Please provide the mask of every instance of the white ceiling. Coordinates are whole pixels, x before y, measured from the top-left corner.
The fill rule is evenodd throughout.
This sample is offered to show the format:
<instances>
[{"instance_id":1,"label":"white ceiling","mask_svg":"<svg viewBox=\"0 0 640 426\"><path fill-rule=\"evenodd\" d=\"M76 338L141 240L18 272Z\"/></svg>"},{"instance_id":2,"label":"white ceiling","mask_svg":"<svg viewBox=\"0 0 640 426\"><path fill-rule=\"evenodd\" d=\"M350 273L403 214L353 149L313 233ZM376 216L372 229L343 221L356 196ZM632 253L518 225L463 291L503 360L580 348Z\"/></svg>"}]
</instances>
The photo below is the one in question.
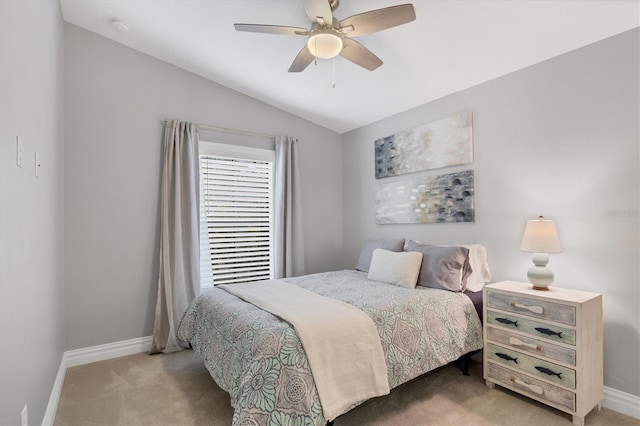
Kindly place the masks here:
<instances>
[{"instance_id":1,"label":"white ceiling","mask_svg":"<svg viewBox=\"0 0 640 426\"><path fill-rule=\"evenodd\" d=\"M301 73L287 73L288 67L306 42L306 37L236 32L233 23L254 23L309 27L310 23L300 0L60 0L64 20L238 91L340 133L345 132L622 32L640 26L640 0L413 0L417 18L412 23L356 38L385 62L376 71L367 71L340 57L335 59L335 88L332 88L332 60L319 60ZM340 19L370 10L405 3L412 0L342 0L334 16ZM114 18L131 27L128 33L119 32L109 24Z\"/></svg>"}]
</instances>

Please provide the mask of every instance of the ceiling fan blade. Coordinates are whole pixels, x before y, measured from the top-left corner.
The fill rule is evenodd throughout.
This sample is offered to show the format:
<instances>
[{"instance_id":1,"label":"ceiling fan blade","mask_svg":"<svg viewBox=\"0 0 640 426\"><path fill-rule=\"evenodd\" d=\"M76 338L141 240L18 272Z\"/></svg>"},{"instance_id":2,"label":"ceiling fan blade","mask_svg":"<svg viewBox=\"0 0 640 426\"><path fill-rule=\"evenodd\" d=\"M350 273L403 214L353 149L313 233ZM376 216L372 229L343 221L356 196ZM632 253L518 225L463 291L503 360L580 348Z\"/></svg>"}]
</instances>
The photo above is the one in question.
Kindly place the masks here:
<instances>
[{"instance_id":1,"label":"ceiling fan blade","mask_svg":"<svg viewBox=\"0 0 640 426\"><path fill-rule=\"evenodd\" d=\"M287 26L272 25L254 24L249 24L238 23L234 24L236 31L254 32L283 35L308 35L308 30L304 28Z\"/></svg>"},{"instance_id":2,"label":"ceiling fan blade","mask_svg":"<svg viewBox=\"0 0 640 426\"><path fill-rule=\"evenodd\" d=\"M306 44L303 48L298 54L292 63L288 71L291 72L300 72L304 70L314 59L314 57L309 50Z\"/></svg>"},{"instance_id":3,"label":"ceiling fan blade","mask_svg":"<svg viewBox=\"0 0 640 426\"><path fill-rule=\"evenodd\" d=\"M387 29L413 21L416 17L414 8L412 4L405 4L369 11L346 18L340 22L340 27L344 29L344 34L350 37L359 36Z\"/></svg>"},{"instance_id":4,"label":"ceiling fan blade","mask_svg":"<svg viewBox=\"0 0 640 426\"><path fill-rule=\"evenodd\" d=\"M383 64L382 60L379 58L368 49L356 41L348 38L343 38L343 48L340 55L346 59L358 65L371 71L374 70Z\"/></svg>"},{"instance_id":5,"label":"ceiling fan blade","mask_svg":"<svg viewBox=\"0 0 640 426\"><path fill-rule=\"evenodd\" d=\"M312 22L317 22L318 18L320 18L329 26L332 22L332 12L329 0L304 0L304 7L306 12L308 16Z\"/></svg>"}]
</instances>

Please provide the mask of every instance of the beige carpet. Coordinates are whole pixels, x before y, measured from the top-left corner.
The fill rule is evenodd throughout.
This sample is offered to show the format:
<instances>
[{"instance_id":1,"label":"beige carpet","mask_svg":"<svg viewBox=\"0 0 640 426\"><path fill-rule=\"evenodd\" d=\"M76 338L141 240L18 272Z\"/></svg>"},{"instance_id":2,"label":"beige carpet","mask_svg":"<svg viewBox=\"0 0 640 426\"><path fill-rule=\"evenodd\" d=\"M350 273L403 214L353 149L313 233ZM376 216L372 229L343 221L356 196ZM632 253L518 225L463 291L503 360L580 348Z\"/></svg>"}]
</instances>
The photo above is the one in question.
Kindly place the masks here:
<instances>
[{"instance_id":1,"label":"beige carpet","mask_svg":"<svg viewBox=\"0 0 640 426\"><path fill-rule=\"evenodd\" d=\"M98 425L230 425L232 417L229 396L218 387L210 376L199 356L190 350L168 355L153 355L139 354L67 369L54 426ZM481 354L473 356L470 377L464 377L456 366L448 366L437 370L393 390L390 395L372 400L338 418L334 424L341 426L361 425L572 425L571 416L499 387L492 390L486 387L482 378ZM587 416L586 425L640 425L640 421L610 410L603 409Z\"/></svg>"}]
</instances>

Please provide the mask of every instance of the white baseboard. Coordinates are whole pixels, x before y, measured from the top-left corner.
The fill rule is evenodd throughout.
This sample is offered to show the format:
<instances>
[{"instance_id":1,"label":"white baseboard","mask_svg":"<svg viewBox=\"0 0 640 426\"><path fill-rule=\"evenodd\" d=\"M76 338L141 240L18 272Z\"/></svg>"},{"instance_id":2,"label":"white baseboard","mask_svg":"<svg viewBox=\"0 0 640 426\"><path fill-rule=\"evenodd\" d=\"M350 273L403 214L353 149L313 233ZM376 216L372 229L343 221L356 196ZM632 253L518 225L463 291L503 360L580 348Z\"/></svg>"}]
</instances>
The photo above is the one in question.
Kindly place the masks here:
<instances>
[{"instance_id":1,"label":"white baseboard","mask_svg":"<svg viewBox=\"0 0 640 426\"><path fill-rule=\"evenodd\" d=\"M143 337L85 348L78 349L64 352L45 413L42 424L44 426L49 426L53 425L61 393L65 375L67 368L91 363L134 354L149 351L152 343L152 336Z\"/></svg>"},{"instance_id":2,"label":"white baseboard","mask_svg":"<svg viewBox=\"0 0 640 426\"><path fill-rule=\"evenodd\" d=\"M603 401L602 405L606 408L610 409L635 418L640 420L640 397L611 388L605 386L604 389Z\"/></svg>"},{"instance_id":3,"label":"white baseboard","mask_svg":"<svg viewBox=\"0 0 640 426\"><path fill-rule=\"evenodd\" d=\"M64 353L67 368L90 363L148 351L150 350L152 340L152 336L138 338L117 342L68 351Z\"/></svg>"},{"instance_id":4,"label":"white baseboard","mask_svg":"<svg viewBox=\"0 0 640 426\"><path fill-rule=\"evenodd\" d=\"M67 368L143 352L147 352L151 348L152 336L138 338L107 344L73 350L64 352L58 372L56 377L42 424L48 426L53 424ZM635 418L640 419L640 397L611 388L605 386L602 405L607 408Z\"/></svg>"},{"instance_id":5,"label":"white baseboard","mask_svg":"<svg viewBox=\"0 0 640 426\"><path fill-rule=\"evenodd\" d=\"M43 426L48 426L53 425L54 420L60 397L66 371L66 367L65 358L64 354L63 354L59 368L54 383L46 409L42 423Z\"/></svg>"}]
</instances>

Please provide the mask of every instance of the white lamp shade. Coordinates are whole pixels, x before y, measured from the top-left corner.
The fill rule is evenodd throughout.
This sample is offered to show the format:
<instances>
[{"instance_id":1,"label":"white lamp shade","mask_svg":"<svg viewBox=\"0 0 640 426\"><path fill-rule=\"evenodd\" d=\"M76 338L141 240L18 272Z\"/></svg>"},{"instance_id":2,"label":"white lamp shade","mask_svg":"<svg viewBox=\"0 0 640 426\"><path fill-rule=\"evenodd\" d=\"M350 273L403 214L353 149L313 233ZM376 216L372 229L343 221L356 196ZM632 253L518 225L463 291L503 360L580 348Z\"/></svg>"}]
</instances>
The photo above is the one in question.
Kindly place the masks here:
<instances>
[{"instance_id":1,"label":"white lamp shade","mask_svg":"<svg viewBox=\"0 0 640 426\"><path fill-rule=\"evenodd\" d=\"M527 221L521 244L520 250L528 252L539 253L557 253L562 252L562 248L560 242L556 225L553 220L546 220L542 218Z\"/></svg>"},{"instance_id":2,"label":"white lamp shade","mask_svg":"<svg viewBox=\"0 0 640 426\"><path fill-rule=\"evenodd\" d=\"M335 31L330 29L320 29L308 39L307 46L312 55L318 58L325 59L332 58L340 54L343 47L343 42L339 35L337 35Z\"/></svg>"}]
</instances>

